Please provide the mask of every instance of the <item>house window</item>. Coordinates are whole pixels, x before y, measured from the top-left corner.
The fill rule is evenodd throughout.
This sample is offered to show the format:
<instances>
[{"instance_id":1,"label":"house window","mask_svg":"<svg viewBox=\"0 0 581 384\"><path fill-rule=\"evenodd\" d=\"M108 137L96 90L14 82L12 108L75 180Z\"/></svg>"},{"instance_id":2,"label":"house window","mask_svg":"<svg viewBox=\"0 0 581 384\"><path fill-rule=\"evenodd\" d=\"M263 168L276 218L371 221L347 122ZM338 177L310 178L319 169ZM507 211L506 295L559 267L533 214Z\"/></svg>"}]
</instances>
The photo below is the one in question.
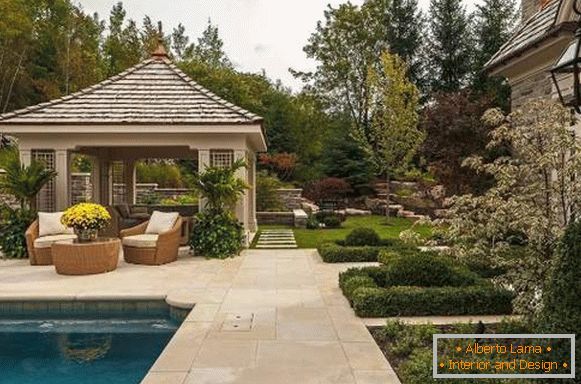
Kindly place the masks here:
<instances>
[{"instance_id":1,"label":"house window","mask_svg":"<svg viewBox=\"0 0 581 384\"><path fill-rule=\"evenodd\" d=\"M56 207L55 181L53 177L40 191L37 196L37 210L43 212L55 212ZM55 150L33 150L31 153L33 160L42 163L47 169L54 170L55 168Z\"/></svg>"},{"instance_id":2,"label":"house window","mask_svg":"<svg viewBox=\"0 0 581 384\"><path fill-rule=\"evenodd\" d=\"M224 168L230 167L233 163L234 156L234 152L231 150L210 150L210 163L211 167Z\"/></svg>"}]
</instances>

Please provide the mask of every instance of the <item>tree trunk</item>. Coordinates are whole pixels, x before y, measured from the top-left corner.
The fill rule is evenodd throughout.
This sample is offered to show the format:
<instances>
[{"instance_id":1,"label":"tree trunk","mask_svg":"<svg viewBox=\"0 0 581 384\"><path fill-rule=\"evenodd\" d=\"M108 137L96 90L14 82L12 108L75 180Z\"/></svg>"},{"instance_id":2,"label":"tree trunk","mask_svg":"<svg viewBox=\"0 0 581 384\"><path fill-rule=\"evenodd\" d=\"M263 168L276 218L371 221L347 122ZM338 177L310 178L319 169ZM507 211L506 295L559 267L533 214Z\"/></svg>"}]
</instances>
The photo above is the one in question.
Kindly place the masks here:
<instances>
[{"instance_id":1,"label":"tree trunk","mask_svg":"<svg viewBox=\"0 0 581 384\"><path fill-rule=\"evenodd\" d=\"M390 217L389 209L390 203L390 177L389 172L387 172L386 177L386 209L385 213L387 219L388 218Z\"/></svg>"}]
</instances>

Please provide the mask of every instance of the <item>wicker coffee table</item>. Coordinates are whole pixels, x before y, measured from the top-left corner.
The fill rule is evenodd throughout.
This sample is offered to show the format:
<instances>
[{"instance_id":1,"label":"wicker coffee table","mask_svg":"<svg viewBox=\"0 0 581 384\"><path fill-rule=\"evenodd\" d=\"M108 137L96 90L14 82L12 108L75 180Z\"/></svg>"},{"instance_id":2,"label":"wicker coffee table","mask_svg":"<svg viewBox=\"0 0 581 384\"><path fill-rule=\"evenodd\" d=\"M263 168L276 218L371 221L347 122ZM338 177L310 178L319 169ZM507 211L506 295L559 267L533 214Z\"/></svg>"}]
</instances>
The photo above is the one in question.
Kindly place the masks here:
<instances>
[{"instance_id":1,"label":"wicker coffee table","mask_svg":"<svg viewBox=\"0 0 581 384\"><path fill-rule=\"evenodd\" d=\"M85 275L105 273L116 269L119 257L120 244L120 240L116 238L100 238L95 241L89 242L81 242L77 241L71 242L58 242L52 245L52 251L53 263L58 274L67 275Z\"/></svg>"}]
</instances>

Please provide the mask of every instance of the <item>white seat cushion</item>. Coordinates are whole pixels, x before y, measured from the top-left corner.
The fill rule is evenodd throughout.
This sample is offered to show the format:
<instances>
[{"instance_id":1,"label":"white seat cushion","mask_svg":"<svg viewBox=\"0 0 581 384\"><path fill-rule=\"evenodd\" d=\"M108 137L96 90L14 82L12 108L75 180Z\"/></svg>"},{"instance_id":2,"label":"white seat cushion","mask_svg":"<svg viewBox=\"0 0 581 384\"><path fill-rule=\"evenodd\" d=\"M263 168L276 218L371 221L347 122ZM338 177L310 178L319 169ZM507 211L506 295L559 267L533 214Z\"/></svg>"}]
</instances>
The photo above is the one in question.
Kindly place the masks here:
<instances>
[{"instance_id":1,"label":"white seat cushion","mask_svg":"<svg viewBox=\"0 0 581 384\"><path fill-rule=\"evenodd\" d=\"M74 234L74 229L65 227L61 222L61 219L63 212L46 213L40 212L38 213L39 221L39 237L64 234Z\"/></svg>"},{"instance_id":2,"label":"white seat cushion","mask_svg":"<svg viewBox=\"0 0 581 384\"><path fill-rule=\"evenodd\" d=\"M78 238L73 234L61 234L59 235L53 235L40 237L34 240L34 247L38 249L48 248L52 246L55 242L64 242L71 243Z\"/></svg>"},{"instance_id":3,"label":"white seat cushion","mask_svg":"<svg viewBox=\"0 0 581 384\"><path fill-rule=\"evenodd\" d=\"M157 245L157 241L159 236L155 234L143 234L139 235L136 235L124 237L122 240L123 245L131 247L142 248L155 248Z\"/></svg>"},{"instance_id":4,"label":"white seat cushion","mask_svg":"<svg viewBox=\"0 0 581 384\"><path fill-rule=\"evenodd\" d=\"M160 234L168 231L172 229L175 223L179 216L179 213L175 212L164 212L154 211L152 214L145 231L146 234Z\"/></svg>"}]
</instances>

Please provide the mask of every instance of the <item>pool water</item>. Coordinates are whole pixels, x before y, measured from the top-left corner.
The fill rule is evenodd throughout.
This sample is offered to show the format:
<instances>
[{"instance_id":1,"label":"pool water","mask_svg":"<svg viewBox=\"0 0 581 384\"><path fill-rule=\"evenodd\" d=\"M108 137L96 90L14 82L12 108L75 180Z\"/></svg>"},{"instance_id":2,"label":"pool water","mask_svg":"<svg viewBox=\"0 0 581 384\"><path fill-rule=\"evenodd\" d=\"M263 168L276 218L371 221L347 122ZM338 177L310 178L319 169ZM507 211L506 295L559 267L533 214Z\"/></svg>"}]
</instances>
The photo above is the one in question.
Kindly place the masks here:
<instances>
[{"instance_id":1,"label":"pool water","mask_svg":"<svg viewBox=\"0 0 581 384\"><path fill-rule=\"evenodd\" d=\"M170 319L161 317L148 319L110 319L0 320L0 383L19 384L73 384L88 383L92 384L139 383L144 377L178 328L178 323Z\"/></svg>"}]
</instances>

